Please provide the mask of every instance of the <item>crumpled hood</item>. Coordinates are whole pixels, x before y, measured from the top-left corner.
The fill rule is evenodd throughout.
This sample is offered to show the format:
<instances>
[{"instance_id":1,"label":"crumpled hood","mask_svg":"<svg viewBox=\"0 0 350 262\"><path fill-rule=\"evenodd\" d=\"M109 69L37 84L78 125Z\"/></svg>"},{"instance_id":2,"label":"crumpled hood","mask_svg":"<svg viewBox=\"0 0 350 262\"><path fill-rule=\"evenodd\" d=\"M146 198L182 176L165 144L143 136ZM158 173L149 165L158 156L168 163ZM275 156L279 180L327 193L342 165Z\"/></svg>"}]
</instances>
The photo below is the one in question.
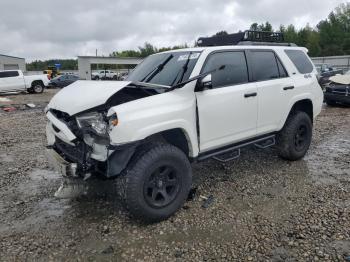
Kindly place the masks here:
<instances>
[{"instance_id":1,"label":"crumpled hood","mask_svg":"<svg viewBox=\"0 0 350 262\"><path fill-rule=\"evenodd\" d=\"M68 86L64 88L55 95L51 100L48 105L48 109L54 109L73 115L91 108L99 106L104 104L111 96L131 83L130 81L93 81L79 80Z\"/></svg>"},{"instance_id":2,"label":"crumpled hood","mask_svg":"<svg viewBox=\"0 0 350 262\"><path fill-rule=\"evenodd\" d=\"M329 80L335 83L346 85L349 85L350 83L350 75L335 75L337 76L330 77Z\"/></svg>"}]
</instances>

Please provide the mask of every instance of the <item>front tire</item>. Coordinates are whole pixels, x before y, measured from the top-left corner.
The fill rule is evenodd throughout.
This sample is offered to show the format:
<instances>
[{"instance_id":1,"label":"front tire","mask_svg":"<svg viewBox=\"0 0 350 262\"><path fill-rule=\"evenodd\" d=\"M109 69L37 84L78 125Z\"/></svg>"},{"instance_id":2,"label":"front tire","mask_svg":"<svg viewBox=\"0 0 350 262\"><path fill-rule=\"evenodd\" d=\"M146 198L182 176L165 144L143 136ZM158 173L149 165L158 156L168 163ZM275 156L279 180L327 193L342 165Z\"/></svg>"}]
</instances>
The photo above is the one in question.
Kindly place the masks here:
<instances>
[{"instance_id":1,"label":"front tire","mask_svg":"<svg viewBox=\"0 0 350 262\"><path fill-rule=\"evenodd\" d=\"M298 111L289 116L283 128L277 136L277 147L278 153L280 157L287 160L294 161L301 159L306 153L311 143L312 137L312 123L309 115L304 112Z\"/></svg>"},{"instance_id":2,"label":"front tire","mask_svg":"<svg viewBox=\"0 0 350 262\"><path fill-rule=\"evenodd\" d=\"M186 200L192 184L192 173L191 166L187 157L181 150L174 146L169 144L156 144L149 147L145 150L141 149L138 156L132 162L128 168L125 178L125 199L126 205L129 211L133 216L146 222L156 222L164 220L171 216L183 205Z\"/></svg>"}]
</instances>

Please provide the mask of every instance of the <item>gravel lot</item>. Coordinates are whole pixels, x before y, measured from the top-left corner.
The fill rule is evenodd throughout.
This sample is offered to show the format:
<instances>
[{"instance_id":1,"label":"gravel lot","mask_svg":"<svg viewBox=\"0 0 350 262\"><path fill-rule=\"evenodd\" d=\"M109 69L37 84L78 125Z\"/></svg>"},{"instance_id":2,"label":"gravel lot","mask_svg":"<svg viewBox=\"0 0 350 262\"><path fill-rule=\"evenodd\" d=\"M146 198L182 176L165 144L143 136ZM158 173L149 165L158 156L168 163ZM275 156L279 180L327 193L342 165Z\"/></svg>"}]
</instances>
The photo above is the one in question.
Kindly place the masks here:
<instances>
[{"instance_id":1,"label":"gravel lot","mask_svg":"<svg viewBox=\"0 0 350 262\"><path fill-rule=\"evenodd\" d=\"M279 159L273 149L264 150L244 149L241 158L228 164L222 164L212 161L193 165L195 182L198 188L194 201L188 201L182 210L165 222L149 225L140 224L128 217L127 213L112 194L101 196L92 195L74 200L56 200L53 195L60 183L60 177L49 169L44 153L45 139L45 117L42 109L56 90L46 90L44 94L7 96L16 104L34 102L42 107L6 113L0 110L0 261L29 260L76 260L175 261L191 260L210 261L230 260L245 261L350 261L350 108L336 108L324 107L315 124L312 147L303 161L287 162ZM201 207L203 201L201 196L213 195L215 201L207 208Z\"/></svg>"}]
</instances>

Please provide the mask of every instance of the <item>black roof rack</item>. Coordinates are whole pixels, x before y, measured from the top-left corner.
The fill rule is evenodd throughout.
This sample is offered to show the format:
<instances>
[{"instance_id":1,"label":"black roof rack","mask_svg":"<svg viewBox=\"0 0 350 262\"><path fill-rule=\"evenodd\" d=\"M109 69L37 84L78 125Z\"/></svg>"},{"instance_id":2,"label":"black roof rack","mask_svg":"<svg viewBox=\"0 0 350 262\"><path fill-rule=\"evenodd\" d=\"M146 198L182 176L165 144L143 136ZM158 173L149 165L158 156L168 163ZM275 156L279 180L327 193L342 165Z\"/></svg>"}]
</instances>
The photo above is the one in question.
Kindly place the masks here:
<instances>
[{"instance_id":1,"label":"black roof rack","mask_svg":"<svg viewBox=\"0 0 350 262\"><path fill-rule=\"evenodd\" d=\"M210 46L217 46L238 45L268 45L295 46L295 44L289 43L284 43L284 37L283 33L277 32L256 31L250 30L245 31L232 34L222 35L217 35L210 37L203 37L199 38L197 42L197 46L201 47Z\"/></svg>"}]
</instances>

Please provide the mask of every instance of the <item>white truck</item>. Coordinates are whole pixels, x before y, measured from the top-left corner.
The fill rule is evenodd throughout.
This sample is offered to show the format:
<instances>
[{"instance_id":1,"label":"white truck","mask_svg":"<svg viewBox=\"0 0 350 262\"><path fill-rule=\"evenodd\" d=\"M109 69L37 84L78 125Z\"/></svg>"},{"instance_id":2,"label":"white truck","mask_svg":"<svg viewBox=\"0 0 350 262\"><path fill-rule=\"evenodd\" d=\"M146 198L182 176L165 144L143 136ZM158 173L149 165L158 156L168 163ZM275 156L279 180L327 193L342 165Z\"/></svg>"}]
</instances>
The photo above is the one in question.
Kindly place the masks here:
<instances>
[{"instance_id":1,"label":"white truck","mask_svg":"<svg viewBox=\"0 0 350 262\"><path fill-rule=\"evenodd\" d=\"M113 79L114 80L118 80L118 73L114 72L115 71L105 70L100 70L102 71L92 73L91 79L94 80L101 80L99 79L105 80L109 80Z\"/></svg>"},{"instance_id":2,"label":"white truck","mask_svg":"<svg viewBox=\"0 0 350 262\"><path fill-rule=\"evenodd\" d=\"M226 43L222 43L222 38L201 38L199 47L170 51L149 56L130 74L126 81L110 82L78 81L57 93L46 108L48 145L47 152L52 165L60 171L67 181L80 181L92 179L116 179L118 187L129 211L136 217L146 221L159 221L167 218L179 209L186 200L192 181L191 162L200 161L211 158L223 162L238 158L241 148L254 145L259 148L275 146L280 157L292 161L299 160L306 154L311 142L314 118L320 113L323 101L323 93L316 77L317 72L309 57L305 48L286 43L274 42L263 43L260 36L255 43L252 31L247 31L228 38Z\"/></svg>"},{"instance_id":3,"label":"white truck","mask_svg":"<svg viewBox=\"0 0 350 262\"><path fill-rule=\"evenodd\" d=\"M49 79L47 75L35 75L25 76L21 70L8 70L4 71L0 71L0 92L6 93L7 92L21 92L26 91L29 93L42 93L44 89L49 83Z\"/></svg>"}]
</instances>

